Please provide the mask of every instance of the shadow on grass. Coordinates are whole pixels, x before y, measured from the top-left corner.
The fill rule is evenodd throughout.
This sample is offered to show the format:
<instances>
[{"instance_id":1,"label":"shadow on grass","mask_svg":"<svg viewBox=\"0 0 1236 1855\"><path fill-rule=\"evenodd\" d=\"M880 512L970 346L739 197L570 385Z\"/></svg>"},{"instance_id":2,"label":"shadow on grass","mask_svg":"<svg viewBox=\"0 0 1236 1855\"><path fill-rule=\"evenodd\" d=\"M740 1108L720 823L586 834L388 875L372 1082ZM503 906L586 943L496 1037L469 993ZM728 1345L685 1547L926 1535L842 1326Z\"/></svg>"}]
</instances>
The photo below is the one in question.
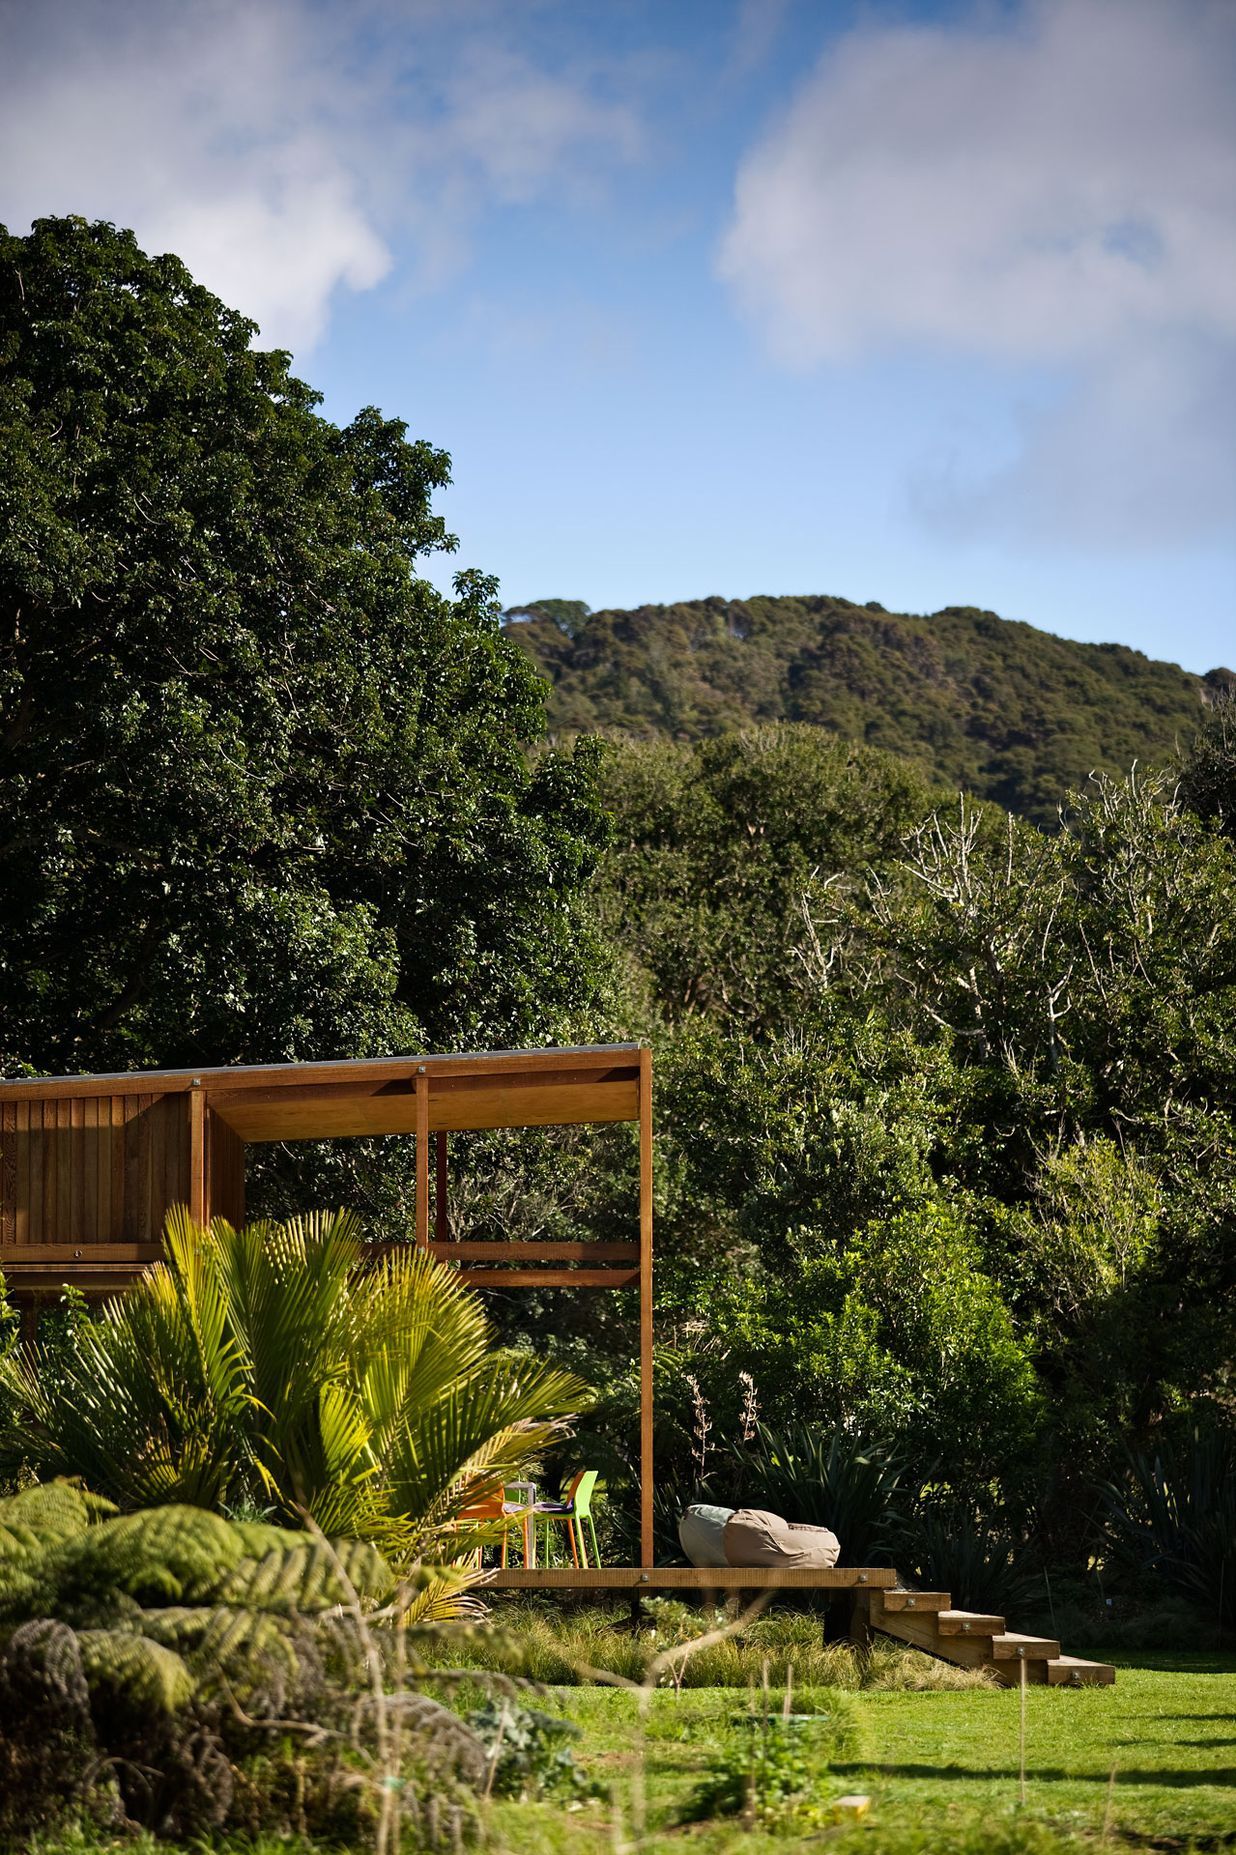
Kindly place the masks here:
<instances>
[{"instance_id":1,"label":"shadow on grass","mask_svg":"<svg viewBox=\"0 0 1236 1855\"><path fill-rule=\"evenodd\" d=\"M1017 1781L1019 1774L1015 1766L971 1768L954 1764L941 1765L871 1761L858 1761L850 1763L833 1763L832 1770L840 1776L859 1776L875 1774L891 1779L985 1781ZM1236 1767L1181 1771L1117 1767L1116 1786L1143 1785L1182 1788L1236 1785ZM1107 1784L1108 1774L1097 1770L1089 1773L1031 1763L1027 1770L1028 1781Z\"/></svg>"}]
</instances>

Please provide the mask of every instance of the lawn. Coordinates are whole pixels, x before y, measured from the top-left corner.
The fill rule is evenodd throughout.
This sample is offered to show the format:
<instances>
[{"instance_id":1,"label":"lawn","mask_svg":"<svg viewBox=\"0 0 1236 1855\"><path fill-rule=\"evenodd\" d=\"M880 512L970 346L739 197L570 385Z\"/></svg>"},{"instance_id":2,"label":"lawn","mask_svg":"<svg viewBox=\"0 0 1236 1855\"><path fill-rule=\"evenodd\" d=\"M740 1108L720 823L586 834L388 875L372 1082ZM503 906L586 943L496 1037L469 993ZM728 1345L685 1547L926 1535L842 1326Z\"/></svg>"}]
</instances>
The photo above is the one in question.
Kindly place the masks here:
<instances>
[{"instance_id":1,"label":"lawn","mask_svg":"<svg viewBox=\"0 0 1236 1855\"><path fill-rule=\"evenodd\" d=\"M871 1812L862 1823L825 1832L826 1847L877 1850L1049 1850L1074 1843L1163 1849L1236 1847L1236 1658L1145 1656L1120 1668L1115 1688L1076 1690L1028 1689L1026 1807L1018 1804L1018 1694L1012 1691L866 1692L845 1697L857 1720L859 1750L834 1765L824 1793L862 1792L871 1796ZM821 1829L745 1833L734 1821L682 1825L682 1807L716 1756L739 1739L746 1697L731 1690L698 1689L654 1694L647 1723L646 1769L648 1849L790 1851L821 1846ZM555 1691L558 1704L585 1729L579 1756L590 1773L615 1788L622 1815L600 1800L567 1810L561 1803L499 1804L492 1823L496 1845L531 1855L575 1855L614 1843L615 1828L631 1832L632 1784L638 1785L639 1739L636 1698L628 1692L572 1688ZM807 1709L822 1697L807 1690L794 1703Z\"/></svg>"},{"instance_id":2,"label":"lawn","mask_svg":"<svg viewBox=\"0 0 1236 1855\"><path fill-rule=\"evenodd\" d=\"M575 1685L541 1690L537 1705L563 1713L582 1728L575 1753L591 1794L534 1801L494 1800L482 1810L478 1848L508 1855L670 1855L721 1855L801 1855L821 1849L856 1855L1053 1855L1066 1850L1236 1851L1236 1657L1145 1655L1120 1665L1115 1688L1078 1690L1031 1688L1026 1693L1026 1802L1019 1804L1019 1693L985 1686L954 1690L795 1688L794 1712L819 1717L793 1729L820 1786L815 1820L748 1831L735 1816L694 1820L690 1802L717 1763L751 1745L751 1711L779 1710L783 1691L717 1687L652 1690ZM21 1845L43 1855L180 1855L182 1846L70 1834ZM200 1855L319 1855L309 1844L261 1836L256 1843L194 1843ZM832 1801L850 1792L871 1798L865 1818L834 1820ZM482 1697L456 1688L456 1701L467 1706Z\"/></svg>"}]
</instances>

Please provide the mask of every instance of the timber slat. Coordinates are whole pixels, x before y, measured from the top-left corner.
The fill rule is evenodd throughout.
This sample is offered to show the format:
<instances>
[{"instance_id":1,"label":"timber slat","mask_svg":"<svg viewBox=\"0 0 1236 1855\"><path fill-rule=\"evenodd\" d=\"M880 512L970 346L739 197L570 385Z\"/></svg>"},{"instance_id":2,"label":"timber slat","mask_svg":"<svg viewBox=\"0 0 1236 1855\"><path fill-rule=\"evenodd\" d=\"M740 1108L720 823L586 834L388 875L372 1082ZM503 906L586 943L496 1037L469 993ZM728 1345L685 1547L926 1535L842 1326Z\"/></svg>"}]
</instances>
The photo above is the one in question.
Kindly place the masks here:
<instances>
[{"instance_id":1,"label":"timber slat","mask_svg":"<svg viewBox=\"0 0 1236 1855\"><path fill-rule=\"evenodd\" d=\"M955 1635L964 1636L991 1637L1006 1633L1006 1622L1003 1616L992 1613L976 1613L958 1610L945 1609L936 1614L936 1628L942 1636Z\"/></svg>"},{"instance_id":2,"label":"timber slat","mask_svg":"<svg viewBox=\"0 0 1236 1855\"><path fill-rule=\"evenodd\" d=\"M951 1602L950 1593L944 1592L909 1591L894 1589L881 1593L880 1602L882 1609L889 1612L922 1612L937 1613L947 1610Z\"/></svg>"},{"instance_id":3,"label":"timber slat","mask_svg":"<svg viewBox=\"0 0 1236 1855\"><path fill-rule=\"evenodd\" d=\"M514 1569L498 1570L486 1575L486 1588L517 1590L619 1590L688 1589L699 1590L850 1589L891 1585L897 1576L893 1570L881 1568L733 1568L665 1567L625 1567Z\"/></svg>"},{"instance_id":4,"label":"timber slat","mask_svg":"<svg viewBox=\"0 0 1236 1855\"><path fill-rule=\"evenodd\" d=\"M461 1279L478 1288L583 1287L618 1288L629 1286L639 1280L639 1268L548 1270L528 1268L514 1270L462 1267L457 1271Z\"/></svg>"},{"instance_id":5,"label":"timber slat","mask_svg":"<svg viewBox=\"0 0 1236 1855\"><path fill-rule=\"evenodd\" d=\"M1048 1661L1046 1671L1048 1684L1054 1686L1105 1686L1115 1684L1115 1667L1098 1662L1066 1655L1062 1655Z\"/></svg>"},{"instance_id":6,"label":"timber slat","mask_svg":"<svg viewBox=\"0 0 1236 1855\"><path fill-rule=\"evenodd\" d=\"M495 1263L553 1261L639 1262L639 1245L633 1241L542 1241L538 1240L492 1241L446 1241L432 1241L428 1246L431 1255L442 1261Z\"/></svg>"},{"instance_id":7,"label":"timber slat","mask_svg":"<svg viewBox=\"0 0 1236 1855\"><path fill-rule=\"evenodd\" d=\"M1046 1661L1059 1658L1061 1650L1058 1640L1028 1635L1016 1632L1008 1632L991 1637L991 1653L994 1660L1039 1660Z\"/></svg>"}]
</instances>

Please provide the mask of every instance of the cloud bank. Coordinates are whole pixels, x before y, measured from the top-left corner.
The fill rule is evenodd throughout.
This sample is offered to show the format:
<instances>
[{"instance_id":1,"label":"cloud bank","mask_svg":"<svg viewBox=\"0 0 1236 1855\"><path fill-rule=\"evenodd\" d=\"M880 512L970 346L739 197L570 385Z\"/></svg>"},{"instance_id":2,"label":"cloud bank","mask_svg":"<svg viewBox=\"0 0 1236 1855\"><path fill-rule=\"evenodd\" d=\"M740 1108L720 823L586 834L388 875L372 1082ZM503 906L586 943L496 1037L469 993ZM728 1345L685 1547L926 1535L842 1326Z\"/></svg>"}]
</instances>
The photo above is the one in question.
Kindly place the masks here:
<instances>
[{"instance_id":1,"label":"cloud bank","mask_svg":"<svg viewBox=\"0 0 1236 1855\"><path fill-rule=\"evenodd\" d=\"M742 167L719 268L779 359L790 366L847 365L890 353L969 358L1055 392L1026 389L1018 457L984 478L923 471L915 493L921 511L955 530L1005 528L1089 543L1185 540L1236 520L1236 459L1230 437L1236 379L1236 258L1231 209L1236 196L1236 10L1225 0L1033 0L1018 12L952 24L856 30L832 48Z\"/></svg>"},{"instance_id":2,"label":"cloud bank","mask_svg":"<svg viewBox=\"0 0 1236 1855\"><path fill-rule=\"evenodd\" d=\"M71 212L131 226L148 249L175 251L203 283L260 323L263 341L305 351L321 338L336 291L367 291L392 269L394 244L411 242L413 272L423 281L441 280L466 254L471 225L489 204L529 204L551 189L568 194L598 161L629 158L639 149L639 123L624 104L595 94L595 73L544 69L508 41L512 23L501 8L420 0L375 0L335 10L303 0L48 0L44 5L0 2L0 221L23 231L34 217Z\"/></svg>"}]
</instances>

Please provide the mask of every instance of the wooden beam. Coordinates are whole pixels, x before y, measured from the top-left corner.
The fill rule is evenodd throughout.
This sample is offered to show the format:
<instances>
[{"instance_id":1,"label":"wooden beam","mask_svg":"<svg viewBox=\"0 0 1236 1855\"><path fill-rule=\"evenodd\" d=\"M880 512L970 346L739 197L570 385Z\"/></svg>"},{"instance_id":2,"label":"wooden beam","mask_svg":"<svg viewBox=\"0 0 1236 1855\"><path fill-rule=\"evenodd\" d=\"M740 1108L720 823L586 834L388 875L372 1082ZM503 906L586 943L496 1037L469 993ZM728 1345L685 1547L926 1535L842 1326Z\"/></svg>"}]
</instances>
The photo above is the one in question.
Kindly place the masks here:
<instances>
[{"instance_id":1,"label":"wooden beam","mask_svg":"<svg viewBox=\"0 0 1236 1855\"><path fill-rule=\"evenodd\" d=\"M157 1261L162 1255L161 1245L154 1243L99 1243L84 1239L78 1242L70 1238L61 1243L49 1244L0 1244L0 1269L7 1271L13 1267L71 1267L75 1262L146 1263Z\"/></svg>"},{"instance_id":2,"label":"wooden beam","mask_svg":"<svg viewBox=\"0 0 1236 1855\"><path fill-rule=\"evenodd\" d=\"M436 1242L430 1244L431 1254L442 1261L507 1263L561 1261L598 1262L627 1262L638 1266L639 1248L635 1242L601 1241L481 1240Z\"/></svg>"},{"instance_id":3,"label":"wooden beam","mask_svg":"<svg viewBox=\"0 0 1236 1855\"><path fill-rule=\"evenodd\" d=\"M437 1078L558 1069L562 1068L603 1070L624 1062L633 1069L637 1062L638 1045L628 1044L572 1046L440 1056L408 1056L268 1065L235 1066L164 1071L130 1071L88 1075L24 1078L0 1081L0 1101L28 1102L63 1096L187 1093L198 1085L211 1090L257 1086L278 1087L355 1081L358 1077L411 1080L422 1068Z\"/></svg>"},{"instance_id":4,"label":"wooden beam","mask_svg":"<svg viewBox=\"0 0 1236 1855\"><path fill-rule=\"evenodd\" d=\"M637 1119L637 1077L633 1071L580 1078L570 1073L516 1074L503 1078L432 1079L428 1131L439 1132L631 1121ZM247 1143L414 1133L416 1129L416 1079L390 1083L334 1083L295 1088L212 1089L212 1106Z\"/></svg>"},{"instance_id":5,"label":"wooden beam","mask_svg":"<svg viewBox=\"0 0 1236 1855\"><path fill-rule=\"evenodd\" d=\"M200 1086L191 1091L189 1098L189 1119L190 1131L189 1154L189 1208L191 1217L199 1224L207 1222L207 1165L205 1123L205 1096Z\"/></svg>"},{"instance_id":6,"label":"wooden beam","mask_svg":"<svg viewBox=\"0 0 1236 1855\"><path fill-rule=\"evenodd\" d=\"M625 1288L639 1280L639 1270L618 1268L592 1270L486 1269L462 1267L457 1273L473 1287L501 1288L570 1287Z\"/></svg>"},{"instance_id":7,"label":"wooden beam","mask_svg":"<svg viewBox=\"0 0 1236 1855\"><path fill-rule=\"evenodd\" d=\"M654 1556L653 1519L654 1458L653 1446L653 1181L651 1051L642 1048L639 1057L639 1273L640 1295L639 1330L640 1412L640 1541L642 1566L652 1567Z\"/></svg>"},{"instance_id":8,"label":"wooden beam","mask_svg":"<svg viewBox=\"0 0 1236 1855\"><path fill-rule=\"evenodd\" d=\"M487 1588L521 1590L680 1590L713 1591L798 1589L839 1590L877 1589L895 1584L898 1574L891 1568L725 1568L619 1566L596 1568L509 1568L488 1574L484 1582Z\"/></svg>"},{"instance_id":9,"label":"wooden beam","mask_svg":"<svg viewBox=\"0 0 1236 1855\"><path fill-rule=\"evenodd\" d=\"M415 1092L415 1241L420 1248L427 1248L429 1241L429 1078L423 1067L416 1077Z\"/></svg>"}]
</instances>

